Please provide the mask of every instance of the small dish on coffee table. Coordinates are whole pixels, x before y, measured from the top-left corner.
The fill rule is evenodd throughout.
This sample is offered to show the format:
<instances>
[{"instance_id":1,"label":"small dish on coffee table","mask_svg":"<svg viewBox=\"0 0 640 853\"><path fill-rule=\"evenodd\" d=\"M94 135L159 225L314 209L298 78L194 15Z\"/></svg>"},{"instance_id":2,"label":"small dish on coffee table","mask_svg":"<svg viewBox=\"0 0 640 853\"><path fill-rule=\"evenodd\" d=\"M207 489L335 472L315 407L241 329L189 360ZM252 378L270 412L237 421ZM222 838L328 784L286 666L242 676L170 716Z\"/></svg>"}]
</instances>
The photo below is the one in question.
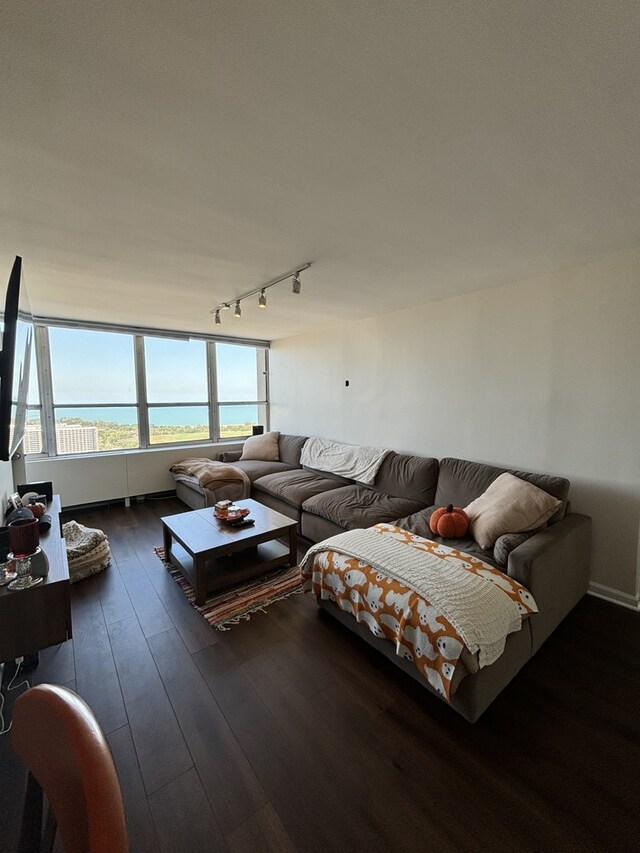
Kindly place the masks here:
<instances>
[{"instance_id":1,"label":"small dish on coffee table","mask_svg":"<svg viewBox=\"0 0 640 853\"><path fill-rule=\"evenodd\" d=\"M233 519L229 519L224 522L231 527L241 527L250 526L255 523L255 519L249 518L245 514L245 516L239 518Z\"/></svg>"},{"instance_id":2,"label":"small dish on coffee table","mask_svg":"<svg viewBox=\"0 0 640 853\"><path fill-rule=\"evenodd\" d=\"M226 510L220 510L214 509L214 514L217 518L230 524L239 522L243 521L250 513L250 509L246 508L241 508L236 516L232 518L229 517Z\"/></svg>"}]
</instances>

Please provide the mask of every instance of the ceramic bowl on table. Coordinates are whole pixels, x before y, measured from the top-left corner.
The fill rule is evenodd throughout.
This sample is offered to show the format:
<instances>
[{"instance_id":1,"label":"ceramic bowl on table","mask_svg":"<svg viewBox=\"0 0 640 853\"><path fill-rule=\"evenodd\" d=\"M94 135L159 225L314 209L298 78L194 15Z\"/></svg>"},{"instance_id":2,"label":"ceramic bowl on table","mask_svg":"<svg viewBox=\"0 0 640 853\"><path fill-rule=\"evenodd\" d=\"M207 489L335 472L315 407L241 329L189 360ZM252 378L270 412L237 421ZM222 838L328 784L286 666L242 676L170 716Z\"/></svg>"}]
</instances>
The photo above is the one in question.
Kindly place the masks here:
<instances>
[{"instance_id":1,"label":"ceramic bowl on table","mask_svg":"<svg viewBox=\"0 0 640 853\"><path fill-rule=\"evenodd\" d=\"M235 522L240 522L250 514L250 509L239 507L232 504L229 507L218 509L217 504L214 510L215 515L220 519L230 523Z\"/></svg>"}]
</instances>

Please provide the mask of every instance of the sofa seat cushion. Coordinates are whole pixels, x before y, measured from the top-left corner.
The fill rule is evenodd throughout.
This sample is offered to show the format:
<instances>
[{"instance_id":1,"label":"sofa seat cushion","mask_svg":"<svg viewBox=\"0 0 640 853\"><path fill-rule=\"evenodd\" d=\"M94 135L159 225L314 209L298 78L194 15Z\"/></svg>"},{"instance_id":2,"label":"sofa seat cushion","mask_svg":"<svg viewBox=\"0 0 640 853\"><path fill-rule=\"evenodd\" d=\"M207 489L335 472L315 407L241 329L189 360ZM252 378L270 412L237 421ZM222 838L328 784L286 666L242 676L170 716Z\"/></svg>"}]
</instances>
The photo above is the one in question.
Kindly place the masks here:
<instances>
[{"instance_id":1,"label":"sofa seat cushion","mask_svg":"<svg viewBox=\"0 0 640 853\"><path fill-rule=\"evenodd\" d=\"M242 469L247 475L252 483L257 479L264 476L291 470L295 466L282 462L255 460L241 460L233 463L234 466Z\"/></svg>"},{"instance_id":2,"label":"sofa seat cushion","mask_svg":"<svg viewBox=\"0 0 640 853\"><path fill-rule=\"evenodd\" d=\"M272 474L259 478L253 482L253 488L256 493L265 493L291 506L300 509L307 499L327 491L336 489L336 481L302 469L295 469L280 473Z\"/></svg>"},{"instance_id":3,"label":"sofa seat cushion","mask_svg":"<svg viewBox=\"0 0 640 853\"><path fill-rule=\"evenodd\" d=\"M403 515L410 515L425 507L415 500L388 495L362 485L353 485L339 488L309 498L303 505L303 511L323 517L345 529L366 528L378 523L391 521Z\"/></svg>"},{"instance_id":4,"label":"sofa seat cushion","mask_svg":"<svg viewBox=\"0 0 640 853\"><path fill-rule=\"evenodd\" d=\"M431 515L438 507L432 506L427 509L402 517L395 519L392 523L401 528L424 538L439 542L480 559L505 572L505 567L497 562L493 548L485 549L481 548L471 534L458 538L444 538L431 532L429 522Z\"/></svg>"}]
</instances>

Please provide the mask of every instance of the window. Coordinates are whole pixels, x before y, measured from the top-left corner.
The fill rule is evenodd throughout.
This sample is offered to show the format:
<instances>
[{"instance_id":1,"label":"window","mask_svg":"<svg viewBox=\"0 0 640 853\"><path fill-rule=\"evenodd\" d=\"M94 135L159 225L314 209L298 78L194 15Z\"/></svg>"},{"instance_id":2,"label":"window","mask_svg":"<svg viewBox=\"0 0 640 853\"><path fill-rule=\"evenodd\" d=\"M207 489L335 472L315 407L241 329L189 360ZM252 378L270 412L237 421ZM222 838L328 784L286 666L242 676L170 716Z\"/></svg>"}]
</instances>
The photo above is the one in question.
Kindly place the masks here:
<instances>
[{"instance_id":1,"label":"window","mask_svg":"<svg viewBox=\"0 0 640 853\"><path fill-rule=\"evenodd\" d=\"M41 325L36 326L38 369L32 368L24 452L60 455L123 450L171 445L202 443L250 435L254 424L268 425L266 345L229 344L201 338L180 339L160 334L143 334L133 331Z\"/></svg>"},{"instance_id":2,"label":"window","mask_svg":"<svg viewBox=\"0 0 640 853\"><path fill-rule=\"evenodd\" d=\"M67 454L135 448L139 447L139 434L133 336L109 332L52 327L49 331L53 409L55 424L55 445L57 454Z\"/></svg>"},{"instance_id":3,"label":"window","mask_svg":"<svg viewBox=\"0 0 640 853\"><path fill-rule=\"evenodd\" d=\"M174 443L207 440L211 437L208 397L208 378L206 345L204 341L193 340L185 341L154 337L144 337L146 385L150 444Z\"/></svg>"},{"instance_id":4,"label":"window","mask_svg":"<svg viewBox=\"0 0 640 853\"><path fill-rule=\"evenodd\" d=\"M221 438L243 437L251 434L253 425L266 422L266 350L257 348L223 343L216 343L218 415Z\"/></svg>"}]
</instances>

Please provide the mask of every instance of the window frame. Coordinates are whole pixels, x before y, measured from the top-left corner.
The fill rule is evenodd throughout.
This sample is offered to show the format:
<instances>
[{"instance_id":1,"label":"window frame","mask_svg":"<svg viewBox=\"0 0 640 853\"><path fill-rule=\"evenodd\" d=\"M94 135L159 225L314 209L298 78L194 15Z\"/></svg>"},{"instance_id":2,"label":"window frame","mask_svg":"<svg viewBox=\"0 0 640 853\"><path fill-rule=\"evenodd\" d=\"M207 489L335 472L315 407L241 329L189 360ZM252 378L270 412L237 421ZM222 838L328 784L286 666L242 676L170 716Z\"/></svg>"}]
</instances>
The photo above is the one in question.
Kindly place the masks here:
<instances>
[{"instance_id":1,"label":"window frame","mask_svg":"<svg viewBox=\"0 0 640 853\"><path fill-rule=\"evenodd\" d=\"M263 408L265 413L265 430L269 429L270 412L269 389L269 341L186 333L141 327L131 327L113 324L86 323L39 317L34 319L34 335L40 404L27 407L32 411L39 410L42 433L42 453L28 453L30 459L84 457L109 454L122 454L189 446L235 443L247 436L221 438L220 405L249 405ZM133 403L54 404L49 329L54 327L130 335L133 339L133 353L137 400ZM173 340L199 340L205 343L208 401L175 401L168 403L149 403L147 398L144 337L158 337ZM135 409L138 417L138 448L100 450L71 454L58 452L56 441L56 410L68 408L86 409L115 408ZM264 368L262 372L259 357L256 364L258 393L264 392L264 399L227 403L217 399L217 374L216 343L250 347L262 352ZM210 438L187 441L150 443L149 411L164 408L178 408L185 406L207 406Z\"/></svg>"},{"instance_id":2,"label":"window frame","mask_svg":"<svg viewBox=\"0 0 640 853\"><path fill-rule=\"evenodd\" d=\"M221 426L220 409L226 406L230 407L235 406L265 406L266 420L265 428L269 428L268 384L269 380L269 348L264 348L262 352L263 356L263 364L256 363L256 382L258 394L263 393L264 400L232 401L217 399L217 368L218 362L216 348L216 343L223 343L229 345L235 345L234 340L227 339L222 341L216 341L212 343L213 355L213 362L216 366L215 383L211 392L216 399L215 407L217 414L217 434L220 441L234 441L243 440L247 436L240 436L221 438Z\"/></svg>"}]
</instances>

